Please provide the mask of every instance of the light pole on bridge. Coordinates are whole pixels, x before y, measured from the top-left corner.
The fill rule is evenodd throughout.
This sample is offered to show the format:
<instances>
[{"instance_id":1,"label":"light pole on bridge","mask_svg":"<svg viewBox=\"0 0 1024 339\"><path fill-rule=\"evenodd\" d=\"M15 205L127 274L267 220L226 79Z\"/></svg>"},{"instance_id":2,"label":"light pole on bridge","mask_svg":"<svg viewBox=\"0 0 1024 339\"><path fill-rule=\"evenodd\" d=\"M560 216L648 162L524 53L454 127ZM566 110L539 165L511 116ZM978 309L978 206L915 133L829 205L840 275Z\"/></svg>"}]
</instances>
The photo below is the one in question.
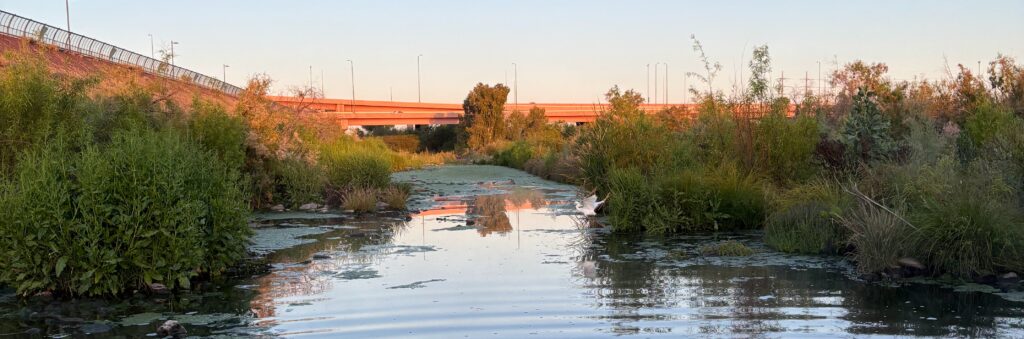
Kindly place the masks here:
<instances>
[{"instance_id":1,"label":"light pole on bridge","mask_svg":"<svg viewBox=\"0 0 1024 339\"><path fill-rule=\"evenodd\" d=\"M354 79L354 64L352 60L351 59L347 59L347 61L350 65L350 69L351 89L351 97L350 112L354 113L355 88Z\"/></svg>"},{"instance_id":2,"label":"light pole on bridge","mask_svg":"<svg viewBox=\"0 0 1024 339\"><path fill-rule=\"evenodd\" d=\"M423 55L420 53L417 57L417 92L418 102L422 102L421 95L421 64L420 60Z\"/></svg>"},{"instance_id":3,"label":"light pole on bridge","mask_svg":"<svg viewBox=\"0 0 1024 339\"><path fill-rule=\"evenodd\" d=\"M514 67L514 110L518 110L518 82L517 69L517 65L514 61L512 64Z\"/></svg>"},{"instance_id":4,"label":"light pole on bridge","mask_svg":"<svg viewBox=\"0 0 1024 339\"><path fill-rule=\"evenodd\" d=\"M171 65L174 66L175 64L175 57L174 46L180 43L172 40L171 39L170 46L171 52L170 57Z\"/></svg>"},{"instance_id":5,"label":"light pole on bridge","mask_svg":"<svg viewBox=\"0 0 1024 339\"><path fill-rule=\"evenodd\" d=\"M155 59L154 38L152 34L148 34L150 40L151 50L151 58L153 58Z\"/></svg>"},{"instance_id":6,"label":"light pole on bridge","mask_svg":"<svg viewBox=\"0 0 1024 339\"><path fill-rule=\"evenodd\" d=\"M647 72L646 73L647 77L646 84L646 102L650 103L650 63L646 64L646 68Z\"/></svg>"},{"instance_id":7,"label":"light pole on bridge","mask_svg":"<svg viewBox=\"0 0 1024 339\"><path fill-rule=\"evenodd\" d=\"M226 81L226 69L231 66L226 64L223 64L222 71L222 80L224 83L228 83Z\"/></svg>"}]
</instances>

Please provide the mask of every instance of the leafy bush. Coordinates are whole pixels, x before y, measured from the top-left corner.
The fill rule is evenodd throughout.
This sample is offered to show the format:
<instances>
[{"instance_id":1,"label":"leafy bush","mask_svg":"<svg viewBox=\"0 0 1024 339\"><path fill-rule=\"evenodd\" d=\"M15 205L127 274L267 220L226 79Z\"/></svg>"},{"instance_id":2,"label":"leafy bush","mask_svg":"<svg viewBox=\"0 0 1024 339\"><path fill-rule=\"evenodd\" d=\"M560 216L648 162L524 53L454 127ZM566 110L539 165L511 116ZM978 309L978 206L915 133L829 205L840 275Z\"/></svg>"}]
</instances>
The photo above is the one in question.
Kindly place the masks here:
<instances>
[{"instance_id":1,"label":"leafy bush","mask_svg":"<svg viewBox=\"0 0 1024 339\"><path fill-rule=\"evenodd\" d=\"M840 140L844 145L851 159L867 163L871 161L888 159L893 156L898 146L894 140L890 131L891 123L887 117L883 115L874 100L874 94L861 88L853 99L853 108L842 128Z\"/></svg>"},{"instance_id":2,"label":"leafy bush","mask_svg":"<svg viewBox=\"0 0 1024 339\"><path fill-rule=\"evenodd\" d=\"M142 130L115 134L109 146L89 146L80 153L71 152L57 143L26 153L16 168L14 176L0 191L0 199L5 207L0 224L0 246L6 259L0 262L0 281L17 288L23 296L42 290L85 295L118 294L150 282L160 282L172 287L189 285L189 279L203 273L217 275L245 254L245 244L251 231L246 224L247 210L238 172L217 161L215 155L184 139L172 131L156 132Z\"/></svg>"},{"instance_id":3,"label":"leafy bush","mask_svg":"<svg viewBox=\"0 0 1024 339\"><path fill-rule=\"evenodd\" d=\"M4 57L11 61L0 69L0 122L0 171L0 176L12 170L19 152L59 135L78 135L82 130L83 125L78 117L86 100L85 90L89 82L84 80L62 81L50 74L42 58L19 56L8 54Z\"/></svg>"},{"instance_id":4,"label":"leafy bush","mask_svg":"<svg viewBox=\"0 0 1024 339\"><path fill-rule=\"evenodd\" d=\"M279 191L279 196L278 201L294 208L310 202L322 202L324 199L324 190L327 180L321 168L315 165L307 163L305 160L296 158L287 158L282 160L274 162L274 173L276 180L277 191Z\"/></svg>"},{"instance_id":5,"label":"leafy bush","mask_svg":"<svg viewBox=\"0 0 1024 339\"><path fill-rule=\"evenodd\" d=\"M533 157L533 152L529 144L524 141L518 141L510 144L503 150L498 152L494 157L494 162L498 165L520 169L524 168L525 163Z\"/></svg>"},{"instance_id":6,"label":"leafy bush","mask_svg":"<svg viewBox=\"0 0 1024 339\"><path fill-rule=\"evenodd\" d=\"M193 105L194 112L189 124L190 130L194 138L206 149L212 151L230 168L241 170L246 160L246 154L245 145L248 132L248 128L244 120L240 117L231 116L220 106L197 100Z\"/></svg>"},{"instance_id":7,"label":"leafy bush","mask_svg":"<svg viewBox=\"0 0 1024 339\"><path fill-rule=\"evenodd\" d=\"M762 118L757 125L754 137L757 160L755 166L759 173L763 173L776 182L801 181L812 175L818 168L813 160L816 147L821 139L817 120L809 116L798 116L791 119L786 117L781 113L774 113Z\"/></svg>"}]
</instances>

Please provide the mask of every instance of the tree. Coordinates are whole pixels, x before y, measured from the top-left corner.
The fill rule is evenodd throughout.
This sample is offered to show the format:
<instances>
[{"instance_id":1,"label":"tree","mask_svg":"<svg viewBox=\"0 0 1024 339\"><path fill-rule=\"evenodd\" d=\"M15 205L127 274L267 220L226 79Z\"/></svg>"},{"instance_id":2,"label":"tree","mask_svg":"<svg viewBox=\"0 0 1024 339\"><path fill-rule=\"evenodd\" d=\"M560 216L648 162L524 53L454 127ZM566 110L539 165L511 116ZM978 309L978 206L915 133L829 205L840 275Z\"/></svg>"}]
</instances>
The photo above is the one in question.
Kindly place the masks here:
<instances>
[{"instance_id":1,"label":"tree","mask_svg":"<svg viewBox=\"0 0 1024 339\"><path fill-rule=\"evenodd\" d=\"M771 101L771 95L769 89L769 81L768 77L771 71L771 62L767 44L754 48L753 53L753 57L749 64L751 75L748 85L750 90L749 97L750 100L764 103Z\"/></svg>"},{"instance_id":2,"label":"tree","mask_svg":"<svg viewBox=\"0 0 1024 339\"><path fill-rule=\"evenodd\" d=\"M506 125L503 111L509 92L509 88L501 83L493 86L478 83L469 93L464 101L463 108L465 113L462 124L466 131L467 145L472 149L480 149L506 136Z\"/></svg>"},{"instance_id":3,"label":"tree","mask_svg":"<svg viewBox=\"0 0 1024 339\"><path fill-rule=\"evenodd\" d=\"M606 99L609 103L610 107L609 114L625 118L643 114L643 110L639 106L645 102L641 94L632 90L628 90L623 93L616 84L605 95Z\"/></svg>"},{"instance_id":4,"label":"tree","mask_svg":"<svg viewBox=\"0 0 1024 339\"><path fill-rule=\"evenodd\" d=\"M893 155L898 147L891 134L891 124L888 118L882 114L874 99L874 93L864 88L860 88L852 100L853 108L843 127L840 138L850 156L849 160L867 162L886 159Z\"/></svg>"}]
</instances>

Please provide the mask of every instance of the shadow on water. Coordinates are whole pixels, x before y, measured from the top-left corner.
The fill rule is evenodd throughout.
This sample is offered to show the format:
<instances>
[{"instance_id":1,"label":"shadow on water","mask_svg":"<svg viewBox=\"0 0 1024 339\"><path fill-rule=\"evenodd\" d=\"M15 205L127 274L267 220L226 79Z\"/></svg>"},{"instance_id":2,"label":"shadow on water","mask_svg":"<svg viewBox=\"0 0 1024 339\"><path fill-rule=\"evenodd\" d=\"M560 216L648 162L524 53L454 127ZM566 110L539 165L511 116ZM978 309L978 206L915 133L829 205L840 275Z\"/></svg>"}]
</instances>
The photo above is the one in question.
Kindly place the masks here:
<instances>
[{"instance_id":1,"label":"shadow on water","mask_svg":"<svg viewBox=\"0 0 1024 339\"><path fill-rule=\"evenodd\" d=\"M680 336L773 337L839 335L1024 337L1024 306L990 293L959 291L937 284L882 285L857 281L850 265L842 259L780 254L765 247L758 232L662 237L617 234L589 226L594 222L575 214L576 189L545 181L518 171L488 166L452 166L396 174L396 180L415 184L411 215L387 214L361 217L333 214L278 213L259 215L253 222L256 233L251 250L261 254L270 271L204 285L197 291L158 296L137 295L122 301L92 299L58 302L43 298L21 301L8 292L0 295L0 334L34 332L46 336L82 335L136 337L149 335L167 318L183 322L191 335L208 336L416 337L495 336L511 337ZM703 257L699 246L728 239L740 241L756 251L749 257Z\"/></svg>"}]
</instances>

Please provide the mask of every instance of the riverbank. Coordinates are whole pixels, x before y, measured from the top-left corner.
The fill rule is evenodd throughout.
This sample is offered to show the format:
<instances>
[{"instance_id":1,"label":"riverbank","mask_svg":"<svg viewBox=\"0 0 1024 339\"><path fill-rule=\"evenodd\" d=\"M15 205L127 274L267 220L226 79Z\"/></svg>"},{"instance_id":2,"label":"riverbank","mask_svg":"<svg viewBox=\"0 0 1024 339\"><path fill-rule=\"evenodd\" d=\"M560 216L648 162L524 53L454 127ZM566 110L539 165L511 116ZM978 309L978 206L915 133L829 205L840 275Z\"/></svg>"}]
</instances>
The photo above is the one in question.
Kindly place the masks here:
<instances>
[{"instance_id":1,"label":"riverbank","mask_svg":"<svg viewBox=\"0 0 1024 339\"><path fill-rule=\"evenodd\" d=\"M944 285L933 280L874 283L859 279L854 267L842 258L788 254L776 251L764 243L762 231L748 231L664 236L612 233L608 229L588 228L575 211L577 188L543 180L516 170L492 166L446 166L393 174L393 181L412 184L410 205L419 211L411 215L392 213L354 215L342 211L259 213L249 222L255 233L249 250L263 258L267 271L159 295L139 294L121 301L87 298L62 301L41 297L20 300L9 291L0 296L0 333L36 333L44 335L148 336L165 320L181 321L193 336L384 336L449 337L465 335L567 337L718 335L801 335L970 336L1009 337L1024 335L1024 301L1019 293L1004 293L984 285ZM736 257L706 256L701 248L731 240L753 249L753 255Z\"/></svg>"}]
</instances>

